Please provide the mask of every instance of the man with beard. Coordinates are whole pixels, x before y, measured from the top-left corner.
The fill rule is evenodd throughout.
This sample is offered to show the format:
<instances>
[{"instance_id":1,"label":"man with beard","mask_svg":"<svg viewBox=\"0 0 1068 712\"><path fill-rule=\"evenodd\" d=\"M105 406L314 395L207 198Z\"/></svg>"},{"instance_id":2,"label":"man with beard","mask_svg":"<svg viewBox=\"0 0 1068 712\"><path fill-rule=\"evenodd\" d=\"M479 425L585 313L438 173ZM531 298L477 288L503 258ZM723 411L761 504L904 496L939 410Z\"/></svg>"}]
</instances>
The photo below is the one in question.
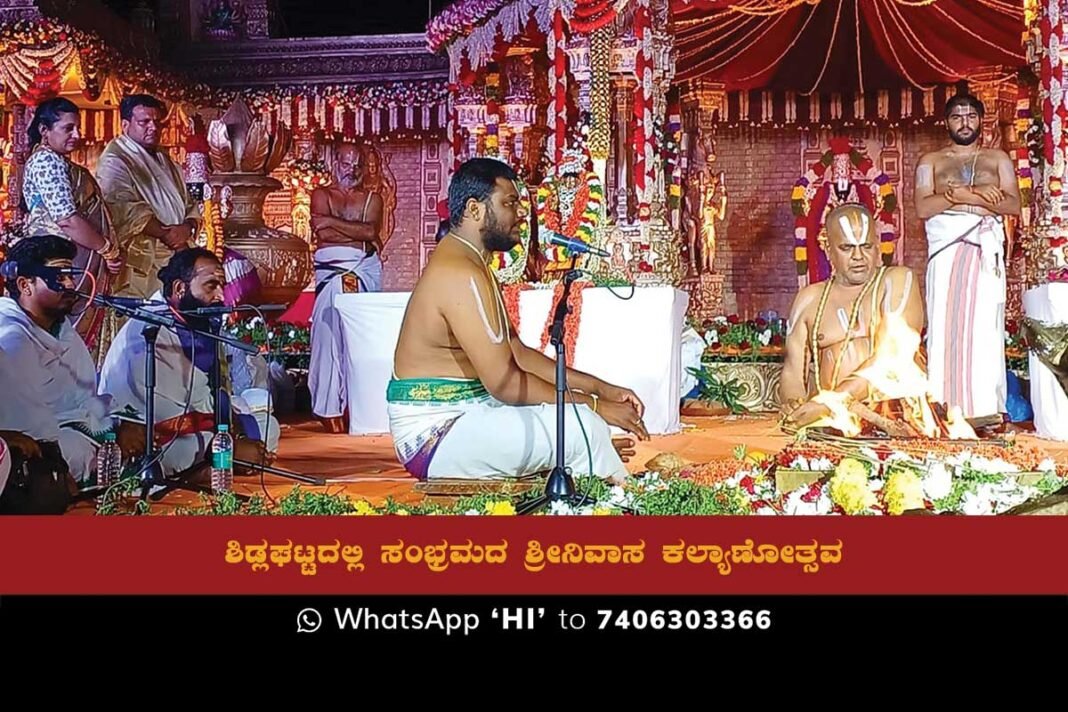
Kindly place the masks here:
<instances>
[{"instance_id":1,"label":"man with beard","mask_svg":"<svg viewBox=\"0 0 1068 712\"><path fill-rule=\"evenodd\" d=\"M433 252L408 304L395 353L394 373L387 392L390 427L399 459L416 478L513 478L551 470L556 457L554 361L521 343L507 317L500 287L487 263L495 251L508 251L518 242L519 198L514 171L495 159L479 158L466 161L453 176L448 193L451 229ZM565 463L576 474L592 473L619 483L628 475L616 446L626 454L633 441L613 443L608 425L615 425L643 439L648 438L642 419L643 405L632 391L605 383L594 377L568 368L568 382L572 390L566 412Z\"/></svg>"},{"instance_id":2,"label":"man with beard","mask_svg":"<svg viewBox=\"0 0 1068 712\"><path fill-rule=\"evenodd\" d=\"M951 98L944 113L951 142L946 148L922 156L916 172L917 216L924 220L928 243L928 263L926 279L928 371L933 398L951 407L957 405L968 419L983 419L1004 413L1007 387L1004 354L1004 311L1006 295L1006 255L1011 254L1011 245L1007 245L1003 216L1019 214L1020 203L1015 169L1008 155L995 147L983 148L979 141L985 108L977 98L964 94Z\"/></svg>"},{"instance_id":3,"label":"man with beard","mask_svg":"<svg viewBox=\"0 0 1068 712\"><path fill-rule=\"evenodd\" d=\"M215 394L212 383L218 343L184 328L160 328L156 341L155 437L157 446L165 449L161 462L167 477L205 463L215 428ZM211 331L210 319L185 313L198 308L222 304L225 279L223 267L213 253L202 248L191 248L176 253L157 274L164 290L153 295L151 300L167 304L152 309L192 328ZM143 334L145 323L130 319L120 330L107 355L101 373L100 390L112 396L114 406L134 418L144 418L146 398L145 387L146 344ZM251 462L269 462L278 448L279 424L264 408L252 413L246 402L253 394L247 392L232 399L233 410L253 417L254 425L246 418L238 418L234 458Z\"/></svg>"},{"instance_id":4,"label":"man with beard","mask_svg":"<svg viewBox=\"0 0 1068 712\"><path fill-rule=\"evenodd\" d=\"M335 154L333 168L334 184L314 190L311 197L311 223L315 240L316 295L311 322L311 353L309 371L309 387L312 398L312 409L328 433L344 433L347 429L344 412L347 401L341 319L334 306L334 298L337 294L380 291L382 274L381 249L382 198L362 188L367 153L354 144L340 144Z\"/></svg>"},{"instance_id":5,"label":"man with beard","mask_svg":"<svg viewBox=\"0 0 1068 712\"><path fill-rule=\"evenodd\" d=\"M94 470L99 440L113 428L107 398L97 396L95 365L85 343L68 321L77 297L72 291L74 284L72 265L76 254L76 244L54 234L23 239L10 250L3 268L7 293L0 301L0 435L26 458L41 457L43 443L57 443L74 480L85 481ZM118 432L118 442L125 455L135 455L142 443L136 428L123 425Z\"/></svg>"}]
</instances>

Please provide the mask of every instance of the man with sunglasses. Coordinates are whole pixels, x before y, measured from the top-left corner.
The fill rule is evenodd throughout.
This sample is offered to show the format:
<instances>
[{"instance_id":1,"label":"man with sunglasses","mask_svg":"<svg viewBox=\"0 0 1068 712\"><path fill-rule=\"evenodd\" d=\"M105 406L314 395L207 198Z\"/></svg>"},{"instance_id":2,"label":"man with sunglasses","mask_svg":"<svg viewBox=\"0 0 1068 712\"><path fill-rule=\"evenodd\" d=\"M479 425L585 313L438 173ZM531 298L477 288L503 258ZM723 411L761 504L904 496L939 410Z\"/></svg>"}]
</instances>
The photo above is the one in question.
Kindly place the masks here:
<instances>
[{"instance_id":1,"label":"man with sunglasses","mask_svg":"<svg viewBox=\"0 0 1068 712\"><path fill-rule=\"evenodd\" d=\"M75 244L59 236L45 235L21 240L9 252L1 268L7 295L0 297L0 437L29 460L42 455L47 443L57 444L74 480L85 480L94 470L98 444L104 433L112 430L108 396L97 396L95 365L88 349L68 320L78 297L73 293ZM126 423L118 431L118 443L126 456L138 454L143 443L139 428Z\"/></svg>"}]
</instances>

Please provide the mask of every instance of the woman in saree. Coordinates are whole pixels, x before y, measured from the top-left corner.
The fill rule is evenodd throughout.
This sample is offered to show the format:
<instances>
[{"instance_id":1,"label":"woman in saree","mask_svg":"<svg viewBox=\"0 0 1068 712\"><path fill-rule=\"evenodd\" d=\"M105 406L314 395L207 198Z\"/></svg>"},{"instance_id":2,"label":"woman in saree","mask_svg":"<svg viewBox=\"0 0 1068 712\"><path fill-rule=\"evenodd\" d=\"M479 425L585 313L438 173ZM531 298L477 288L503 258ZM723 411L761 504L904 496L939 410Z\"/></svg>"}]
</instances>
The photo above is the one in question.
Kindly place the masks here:
<instances>
[{"instance_id":1,"label":"woman in saree","mask_svg":"<svg viewBox=\"0 0 1068 712\"><path fill-rule=\"evenodd\" d=\"M62 236L74 242L78 248L75 266L85 271L76 278L76 289L84 294L91 290L94 279L97 294L109 294L123 262L120 246L111 236L110 219L98 184L88 169L72 162L70 156L80 142L78 108L65 98L54 98L41 103L37 108L28 128L29 143L32 152L26 163L23 184L23 209L27 215L22 229L26 237L47 234ZM98 363L102 360L116 327L115 316L102 309L86 304L84 311L76 310L73 323Z\"/></svg>"}]
</instances>

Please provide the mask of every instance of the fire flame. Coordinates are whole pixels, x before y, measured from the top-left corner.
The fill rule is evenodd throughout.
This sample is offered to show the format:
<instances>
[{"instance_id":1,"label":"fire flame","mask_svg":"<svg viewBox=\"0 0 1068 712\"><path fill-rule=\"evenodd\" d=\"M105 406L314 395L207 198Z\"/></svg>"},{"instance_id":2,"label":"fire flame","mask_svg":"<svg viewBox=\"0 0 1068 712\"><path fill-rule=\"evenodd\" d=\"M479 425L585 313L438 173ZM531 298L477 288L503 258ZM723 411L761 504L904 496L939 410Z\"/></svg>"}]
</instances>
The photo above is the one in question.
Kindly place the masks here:
<instances>
[{"instance_id":1,"label":"fire flame","mask_svg":"<svg viewBox=\"0 0 1068 712\"><path fill-rule=\"evenodd\" d=\"M851 406L849 395L830 391L820 391L812 400L826 406L832 413L814 422L811 427L832 427L847 437L856 437L862 430L861 418L880 418L889 428L903 431L892 435L924 436L929 438L974 439L976 434L957 407L951 408L943 419L938 417L933 406L925 370L917 361L921 338L919 332L912 328L901 314L890 312L883 315L883 321L875 336L873 356L865 367L858 370L856 375L866 380L870 388L870 397L866 400L873 410L869 410L862 405Z\"/></svg>"}]
</instances>

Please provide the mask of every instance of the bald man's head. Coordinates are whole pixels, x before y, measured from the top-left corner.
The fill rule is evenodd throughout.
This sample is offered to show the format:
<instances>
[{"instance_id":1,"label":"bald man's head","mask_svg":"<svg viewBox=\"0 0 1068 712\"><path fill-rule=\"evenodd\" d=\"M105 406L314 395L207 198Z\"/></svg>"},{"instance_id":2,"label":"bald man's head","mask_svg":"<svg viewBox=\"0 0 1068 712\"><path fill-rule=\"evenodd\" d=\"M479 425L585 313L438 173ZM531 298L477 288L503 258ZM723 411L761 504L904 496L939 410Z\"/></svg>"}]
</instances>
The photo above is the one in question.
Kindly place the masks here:
<instances>
[{"instance_id":1,"label":"bald man's head","mask_svg":"<svg viewBox=\"0 0 1068 712\"><path fill-rule=\"evenodd\" d=\"M827 216L825 225L826 235L826 252L839 281L849 284L864 284L872 276L878 265L879 256L878 241L873 214L864 206L859 204L846 204L833 209Z\"/></svg>"},{"instance_id":2,"label":"bald man's head","mask_svg":"<svg viewBox=\"0 0 1068 712\"><path fill-rule=\"evenodd\" d=\"M351 143L342 143L337 145L334 156L334 169L335 179L340 187L347 189L360 186L364 177L365 161L366 156L361 146Z\"/></svg>"}]
</instances>

